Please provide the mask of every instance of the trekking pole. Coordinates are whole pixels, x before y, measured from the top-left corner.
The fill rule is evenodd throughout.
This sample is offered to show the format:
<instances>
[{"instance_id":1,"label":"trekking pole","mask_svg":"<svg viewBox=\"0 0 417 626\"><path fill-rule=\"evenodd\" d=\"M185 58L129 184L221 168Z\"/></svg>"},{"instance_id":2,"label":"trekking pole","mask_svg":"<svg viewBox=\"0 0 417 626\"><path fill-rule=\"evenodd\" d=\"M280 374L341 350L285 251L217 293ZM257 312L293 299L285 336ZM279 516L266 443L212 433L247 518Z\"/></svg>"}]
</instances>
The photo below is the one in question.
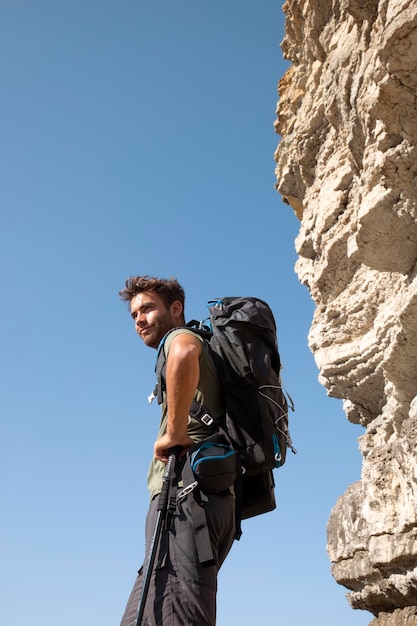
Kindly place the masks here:
<instances>
[{"instance_id":1,"label":"trekking pole","mask_svg":"<svg viewBox=\"0 0 417 626\"><path fill-rule=\"evenodd\" d=\"M164 520L166 516L168 508L168 503L171 480L175 466L177 455L179 451L180 447L175 447L170 452L164 473L162 486L157 509L157 518L155 527L151 542L141 594L134 626L140 626L142 622L147 597L151 580L154 563Z\"/></svg>"}]
</instances>

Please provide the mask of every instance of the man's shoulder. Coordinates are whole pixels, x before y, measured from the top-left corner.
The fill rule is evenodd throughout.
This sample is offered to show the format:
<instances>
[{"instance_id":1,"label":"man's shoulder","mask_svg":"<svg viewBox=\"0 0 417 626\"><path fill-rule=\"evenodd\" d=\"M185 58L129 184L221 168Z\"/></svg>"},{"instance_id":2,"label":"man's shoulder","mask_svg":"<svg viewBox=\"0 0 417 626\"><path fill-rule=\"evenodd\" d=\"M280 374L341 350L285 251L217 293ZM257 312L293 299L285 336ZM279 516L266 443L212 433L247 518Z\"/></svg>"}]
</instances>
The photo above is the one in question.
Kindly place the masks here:
<instances>
[{"instance_id":1,"label":"man's shoulder","mask_svg":"<svg viewBox=\"0 0 417 626\"><path fill-rule=\"evenodd\" d=\"M170 346L174 338L182 334L187 334L192 336L196 338L204 344L204 339L196 333L191 329L187 327L177 327L168 332L165 338L164 344L164 348L165 354L167 354Z\"/></svg>"}]
</instances>

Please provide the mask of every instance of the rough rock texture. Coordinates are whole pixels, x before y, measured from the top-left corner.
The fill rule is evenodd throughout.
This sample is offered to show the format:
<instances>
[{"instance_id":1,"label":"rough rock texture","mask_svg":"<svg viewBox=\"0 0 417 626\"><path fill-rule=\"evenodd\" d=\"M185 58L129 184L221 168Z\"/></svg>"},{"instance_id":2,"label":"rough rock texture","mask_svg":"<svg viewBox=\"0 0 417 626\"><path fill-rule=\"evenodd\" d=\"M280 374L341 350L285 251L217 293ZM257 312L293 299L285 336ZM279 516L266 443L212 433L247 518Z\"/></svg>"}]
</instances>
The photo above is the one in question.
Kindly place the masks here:
<instances>
[{"instance_id":1,"label":"rough rock texture","mask_svg":"<svg viewBox=\"0 0 417 626\"><path fill-rule=\"evenodd\" d=\"M371 626L417 625L417 165L417 0L287 0L283 8L286 14L286 32L282 48L291 65L280 82L276 129L282 137L276 155L277 189L296 212L302 222L296 245L299 256L296 269L300 279L310 291L317 306L309 338L320 372L320 379L331 396L342 398L348 419L367 428L360 440L363 463L362 480L352 485L334 506L328 525L328 550L335 579L350 590L348 598L352 607L370 610L376 617Z\"/></svg>"}]
</instances>

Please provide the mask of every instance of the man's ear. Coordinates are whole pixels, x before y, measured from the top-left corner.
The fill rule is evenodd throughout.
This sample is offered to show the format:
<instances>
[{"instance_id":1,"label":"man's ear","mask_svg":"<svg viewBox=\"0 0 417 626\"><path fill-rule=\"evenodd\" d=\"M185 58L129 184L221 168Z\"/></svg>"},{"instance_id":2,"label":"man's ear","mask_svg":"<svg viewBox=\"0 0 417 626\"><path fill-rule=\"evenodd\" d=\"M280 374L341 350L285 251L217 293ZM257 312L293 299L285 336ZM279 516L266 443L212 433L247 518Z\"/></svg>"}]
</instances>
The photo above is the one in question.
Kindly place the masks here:
<instances>
[{"instance_id":1,"label":"man's ear","mask_svg":"<svg viewBox=\"0 0 417 626\"><path fill-rule=\"evenodd\" d=\"M184 315L183 306L181 302L179 301L174 301L171 305L170 307L171 313L174 318L174 319L178 320L182 322L183 320Z\"/></svg>"}]
</instances>

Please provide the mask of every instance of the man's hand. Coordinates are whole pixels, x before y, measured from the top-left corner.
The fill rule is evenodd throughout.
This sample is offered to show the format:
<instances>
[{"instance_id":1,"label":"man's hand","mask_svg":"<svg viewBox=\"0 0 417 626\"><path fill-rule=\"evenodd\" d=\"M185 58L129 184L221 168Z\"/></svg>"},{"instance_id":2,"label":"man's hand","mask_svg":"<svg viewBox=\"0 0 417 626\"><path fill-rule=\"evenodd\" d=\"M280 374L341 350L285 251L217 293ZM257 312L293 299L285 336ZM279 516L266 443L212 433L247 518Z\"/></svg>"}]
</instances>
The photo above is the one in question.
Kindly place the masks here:
<instances>
[{"instance_id":1,"label":"man's hand","mask_svg":"<svg viewBox=\"0 0 417 626\"><path fill-rule=\"evenodd\" d=\"M167 434L165 434L156 441L154 445L154 454L155 458L165 463L168 461L168 458L172 448L179 445L182 448L180 453L179 458L182 458L185 454L188 448L195 443L188 435L185 435L182 441L178 442L177 440L173 441L171 437Z\"/></svg>"}]
</instances>

